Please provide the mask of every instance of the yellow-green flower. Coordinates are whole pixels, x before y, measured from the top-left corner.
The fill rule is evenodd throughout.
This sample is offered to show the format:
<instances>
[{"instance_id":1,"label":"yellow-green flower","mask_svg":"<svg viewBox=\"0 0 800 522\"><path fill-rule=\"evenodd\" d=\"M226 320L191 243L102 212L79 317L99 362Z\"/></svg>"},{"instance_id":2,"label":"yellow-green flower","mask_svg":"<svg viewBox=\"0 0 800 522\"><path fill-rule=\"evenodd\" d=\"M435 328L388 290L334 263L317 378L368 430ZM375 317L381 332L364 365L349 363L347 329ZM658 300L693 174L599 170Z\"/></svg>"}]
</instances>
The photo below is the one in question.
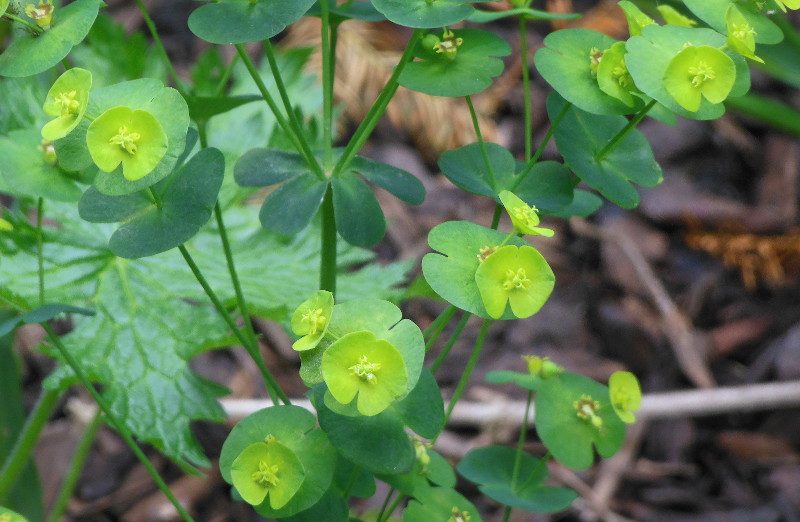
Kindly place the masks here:
<instances>
[{"instance_id":1,"label":"yellow-green flower","mask_svg":"<svg viewBox=\"0 0 800 522\"><path fill-rule=\"evenodd\" d=\"M5 232L12 231L14 228L12 224L6 220L2 218L0 218L0 232Z\"/></svg>"},{"instance_id":2,"label":"yellow-green flower","mask_svg":"<svg viewBox=\"0 0 800 522\"><path fill-rule=\"evenodd\" d=\"M25 12L27 16L34 20L39 27L45 30L50 29L54 7L50 0L45 0L37 4L31 3L26 4L25 8Z\"/></svg>"},{"instance_id":3,"label":"yellow-green flower","mask_svg":"<svg viewBox=\"0 0 800 522\"><path fill-rule=\"evenodd\" d=\"M499 197L504 207L510 216L516 232L531 235L541 235L549 237L553 236L554 232L550 229L538 227L540 221L536 207L529 206L524 201L508 190L504 190L499 193Z\"/></svg>"},{"instance_id":4,"label":"yellow-green flower","mask_svg":"<svg viewBox=\"0 0 800 522\"><path fill-rule=\"evenodd\" d=\"M787 8L793 10L800 9L800 0L775 0L775 3L785 12Z\"/></svg>"},{"instance_id":5,"label":"yellow-green flower","mask_svg":"<svg viewBox=\"0 0 800 522\"><path fill-rule=\"evenodd\" d=\"M627 0L619 1L619 6L623 11L629 26L629 32L630 36L636 36L641 35L643 27L649 25L657 23L653 19L640 10L635 4Z\"/></svg>"},{"instance_id":6,"label":"yellow-green flower","mask_svg":"<svg viewBox=\"0 0 800 522\"><path fill-rule=\"evenodd\" d=\"M633 373L624 371L618 371L611 375L609 381L609 393L612 407L622 421L629 424L635 422L635 417L633 413L639 409L641 405L641 391L638 380Z\"/></svg>"},{"instance_id":7,"label":"yellow-green flower","mask_svg":"<svg viewBox=\"0 0 800 522\"><path fill-rule=\"evenodd\" d=\"M688 45L671 60L664 74L663 81L666 89L673 98L686 110L696 112L700 108L702 97L715 104L723 102L731 91L736 77L736 71L734 61L720 50L709 46L696 46Z\"/></svg>"},{"instance_id":8,"label":"yellow-green flower","mask_svg":"<svg viewBox=\"0 0 800 522\"><path fill-rule=\"evenodd\" d=\"M741 11L735 4L731 4L726 13L726 25L728 36L728 45L735 51L741 55L761 63L764 61L754 54L756 44L755 37L758 35Z\"/></svg>"},{"instance_id":9,"label":"yellow-green flower","mask_svg":"<svg viewBox=\"0 0 800 522\"><path fill-rule=\"evenodd\" d=\"M295 310L291 320L292 331L297 335L303 336L292 345L293 350L300 351L310 350L315 347L324 336L330 322L334 306L334 298L331 292L320 290L315 293Z\"/></svg>"},{"instance_id":10,"label":"yellow-green flower","mask_svg":"<svg viewBox=\"0 0 800 522\"><path fill-rule=\"evenodd\" d=\"M43 106L43 110L47 115L57 117L42 128L42 136L45 140L54 141L68 135L80 122L86 112L92 81L92 75L90 71L79 68L72 68L61 75L54 83L48 92L47 98Z\"/></svg>"},{"instance_id":11,"label":"yellow-green flower","mask_svg":"<svg viewBox=\"0 0 800 522\"><path fill-rule=\"evenodd\" d=\"M231 478L234 486L245 501L252 505L261 505L268 497L270 505L273 509L279 509L288 503L300 488L305 478L305 474L302 464L293 451L273 438L268 436L264 442L255 443L245 448L242 452L233 462L231 468Z\"/></svg>"}]
</instances>

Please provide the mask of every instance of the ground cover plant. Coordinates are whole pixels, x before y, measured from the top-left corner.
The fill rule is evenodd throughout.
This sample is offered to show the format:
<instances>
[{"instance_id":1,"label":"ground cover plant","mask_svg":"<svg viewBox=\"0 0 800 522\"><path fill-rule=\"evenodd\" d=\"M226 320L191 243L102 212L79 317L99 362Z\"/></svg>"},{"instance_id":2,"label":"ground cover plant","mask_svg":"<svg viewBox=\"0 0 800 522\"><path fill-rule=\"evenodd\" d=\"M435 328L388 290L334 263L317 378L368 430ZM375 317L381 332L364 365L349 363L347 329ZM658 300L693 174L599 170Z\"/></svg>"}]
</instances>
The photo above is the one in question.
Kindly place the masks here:
<instances>
[{"instance_id":1,"label":"ground cover plant","mask_svg":"<svg viewBox=\"0 0 800 522\"><path fill-rule=\"evenodd\" d=\"M557 512L571 505L578 493L546 484L549 458L579 471L620 450L627 425L634 422L641 395L636 377L627 371L614 374L607 385L570 372L533 353L519 364L523 372L493 371L487 380L520 386L537 412L532 425L549 452L541 459L523 452L525 428L516 447L490 446L473 450L454 468L432 449L470 380L492 323L526 319L545 307L556 277L537 247L555 233L540 224L540 213L562 218L592 215L605 200L627 209L639 205L639 185L652 188L664 176L637 124L649 116L670 124L677 118L716 119L726 111L723 102L746 95L750 85L748 60L760 62L755 44L777 44L784 35L773 19L796 2L685 1L664 6L651 16L629 1L618 3L629 21L630 39L622 42L588 29L563 29L550 34L530 65L522 52L525 91L525 151L522 157L484 140L471 97L492 85L512 47L480 24L502 17L518 18L523 49L530 20L564 18L516 0L511 10L489 13L461 0L296 1L232 0L201 4L185 22L193 34L212 45L235 47L237 57L226 65L212 48L184 80L177 74L143 3L139 3L159 56L113 60L120 52L100 35L120 30L103 17L101 0L27 3L13 0L0 3L8 43L0 57L4 97L0 189L14 198L1 220L0 296L6 310L0 333L7 334L24 323L41 323L49 336L41 349L61 363L44 384L40 400L4 460L0 482L0 519L45 519L34 500L26 467L31 448L61 394L80 382L101 408L96 421L108 423L129 444L183 519L192 519L136 443L149 443L190 473L210 465L190 428L191 421L224 419L217 401L227 390L194 374L187 363L201 352L240 342L254 360L273 405L238 422L223 446L218 466L233 495L265 517L293 520L386 520L402 506L402 520L481 520L476 507L455 489L457 473L504 507L506 520L514 510ZM448 221L431 228L421 270L426 291L450 304L424 332L398 308L404 266L376 266L365 249L382 240L387 225L372 184L413 206L425 199L425 186L408 171L358 155L400 86L432 96L463 98L472 116L477 142L441 154L438 168L456 187L495 201L493 222ZM336 136L333 94L338 28L348 20L387 21L409 29L407 46L387 83L352 136ZM314 413L294 405L260 355L252 316L274 319L292 332ZM276 52L271 39L306 15L321 19L321 86L300 73L306 55ZM461 379L446 406L435 377L471 315L484 321ZM551 130L538 145L532 139L528 69L532 65L553 89L546 102ZM350 513L350 500L374 495L376 479L392 487L379 513ZM456 316L461 320L435 361L425 356ZM564 162L539 161L550 139L555 141ZM69 314L75 328L61 336L50 321ZM244 201L263 187L271 188L257 212ZM244 45L258 41L264 59L257 65ZM255 84L258 96L237 92L245 82ZM145 48L144 37L120 44ZM58 520L65 503L46 516ZM76 477L64 482L66 499ZM504 214L511 222L508 230L499 227Z\"/></svg>"}]
</instances>

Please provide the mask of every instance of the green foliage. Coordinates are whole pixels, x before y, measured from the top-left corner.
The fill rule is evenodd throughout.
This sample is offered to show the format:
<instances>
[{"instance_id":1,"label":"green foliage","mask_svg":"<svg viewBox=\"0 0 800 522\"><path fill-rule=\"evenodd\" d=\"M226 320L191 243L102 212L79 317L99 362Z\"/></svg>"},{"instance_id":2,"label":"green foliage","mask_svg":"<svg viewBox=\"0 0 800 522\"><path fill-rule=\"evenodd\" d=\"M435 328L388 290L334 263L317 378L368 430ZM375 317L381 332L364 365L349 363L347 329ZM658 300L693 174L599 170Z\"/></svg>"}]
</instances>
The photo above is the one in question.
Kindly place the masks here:
<instances>
[{"instance_id":1,"label":"green foliage","mask_svg":"<svg viewBox=\"0 0 800 522\"><path fill-rule=\"evenodd\" d=\"M223 0L219 2L206 4L193 11L188 20L189 29L197 36L211 43L220 44L235 44L265 40L278 34L288 25L298 20L313 4L315 0L297 0L290 3L280 0Z\"/></svg>"},{"instance_id":2,"label":"green foliage","mask_svg":"<svg viewBox=\"0 0 800 522\"><path fill-rule=\"evenodd\" d=\"M374 7L386 17L389 21L402 26L417 28L435 28L447 26L463 21L476 10L470 4L469 0L440 0L433 2L426 0L372 0Z\"/></svg>"}]
</instances>

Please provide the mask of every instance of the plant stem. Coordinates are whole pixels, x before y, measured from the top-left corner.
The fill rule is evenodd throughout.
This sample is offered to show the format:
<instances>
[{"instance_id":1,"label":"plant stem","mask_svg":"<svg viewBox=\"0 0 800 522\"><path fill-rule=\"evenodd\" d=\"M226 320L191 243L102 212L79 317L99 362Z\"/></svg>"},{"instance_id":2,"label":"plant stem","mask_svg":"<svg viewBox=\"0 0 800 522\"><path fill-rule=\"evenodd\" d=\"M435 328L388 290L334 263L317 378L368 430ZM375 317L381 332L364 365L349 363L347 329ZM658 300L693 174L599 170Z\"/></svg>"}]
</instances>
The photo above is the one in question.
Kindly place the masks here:
<instances>
[{"instance_id":1,"label":"plant stem","mask_svg":"<svg viewBox=\"0 0 800 522\"><path fill-rule=\"evenodd\" d=\"M45 293L44 270L43 243L43 235L42 224L44 208L44 199L39 196L37 206L37 216L36 231L37 251L38 273L39 303L41 307L45 304Z\"/></svg>"},{"instance_id":2,"label":"plant stem","mask_svg":"<svg viewBox=\"0 0 800 522\"><path fill-rule=\"evenodd\" d=\"M337 268L337 235L331 185L328 186L323 199L322 206L321 253L320 258L320 289L330 291L335 297L336 290Z\"/></svg>"},{"instance_id":3,"label":"plant stem","mask_svg":"<svg viewBox=\"0 0 800 522\"><path fill-rule=\"evenodd\" d=\"M457 309L454 305L449 305L444 311L442 311L439 315L423 332L423 337L428 338L429 343L435 342L436 339L443 329L454 315ZM426 346L426 350L430 347Z\"/></svg>"},{"instance_id":4,"label":"plant stem","mask_svg":"<svg viewBox=\"0 0 800 522\"><path fill-rule=\"evenodd\" d=\"M255 66L241 43L234 46L238 53L260 93L272 112L281 128L292 142L295 148L301 155L312 170L321 180L325 179L324 173L315 158L311 150L302 133L297 134L287 120L280 110L272 96L268 91Z\"/></svg>"},{"instance_id":5,"label":"plant stem","mask_svg":"<svg viewBox=\"0 0 800 522\"><path fill-rule=\"evenodd\" d=\"M446 359L455 343L460 337L468 321L472 314L468 312L465 312L456 327L450 338L430 368L432 373L435 375L439 368Z\"/></svg>"},{"instance_id":6,"label":"plant stem","mask_svg":"<svg viewBox=\"0 0 800 522\"><path fill-rule=\"evenodd\" d=\"M512 472L511 485L513 491L518 492L516 486L518 478L522 459L524 442L527 435L528 427L528 422L533 395L533 391L528 391L524 416L521 430L518 439L514 464Z\"/></svg>"},{"instance_id":7,"label":"plant stem","mask_svg":"<svg viewBox=\"0 0 800 522\"><path fill-rule=\"evenodd\" d=\"M605 158L608 154L614 150L621 140L625 138L638 124L647 114L651 108L655 105L656 101L654 98L634 116L606 145L602 150L595 154L595 158L598 162Z\"/></svg>"},{"instance_id":8,"label":"plant stem","mask_svg":"<svg viewBox=\"0 0 800 522\"><path fill-rule=\"evenodd\" d=\"M527 163L526 167L517 177L512 186L512 192L527 176L538 161L557 128L569 110L572 106L572 104L568 102L562 109L556 118L552 123L541 143L535 152L533 156Z\"/></svg>"},{"instance_id":9,"label":"plant stem","mask_svg":"<svg viewBox=\"0 0 800 522\"><path fill-rule=\"evenodd\" d=\"M496 204L492 220L491 228L496 230L498 228L500 219L502 215L503 206L499 204Z\"/></svg>"},{"instance_id":10,"label":"plant stem","mask_svg":"<svg viewBox=\"0 0 800 522\"><path fill-rule=\"evenodd\" d=\"M144 453L133 439L131 432L125 424L116 418L107 402L100 394L79 365L77 361L62 343L60 339L50 325L46 323L42 323L51 341L65 361L91 395L100 408L105 414L109 422L124 440L147 470L160 490L164 493L185 521L194 521L189 514L176 499L168 486Z\"/></svg>"},{"instance_id":11,"label":"plant stem","mask_svg":"<svg viewBox=\"0 0 800 522\"><path fill-rule=\"evenodd\" d=\"M507 522L509 521L512 509L511 506L505 506L504 510L504 514L501 522Z\"/></svg>"},{"instance_id":12,"label":"plant stem","mask_svg":"<svg viewBox=\"0 0 800 522\"><path fill-rule=\"evenodd\" d=\"M2 17L19 23L24 25L38 36L42 35L45 32L42 28L35 24L29 22L19 17L8 12L7 12L2 15Z\"/></svg>"},{"instance_id":13,"label":"plant stem","mask_svg":"<svg viewBox=\"0 0 800 522\"><path fill-rule=\"evenodd\" d=\"M239 55L234 55L228 65L225 69L214 91L214 96L220 96L223 92L229 80L234 68L236 64L239 59Z\"/></svg>"},{"instance_id":14,"label":"plant stem","mask_svg":"<svg viewBox=\"0 0 800 522\"><path fill-rule=\"evenodd\" d=\"M183 97L187 96L185 89L173 65L159 36L157 29L142 0L135 0L138 7L156 45L157 46L169 73L173 80L176 89Z\"/></svg>"},{"instance_id":15,"label":"plant stem","mask_svg":"<svg viewBox=\"0 0 800 522\"><path fill-rule=\"evenodd\" d=\"M98 431L102 423L102 414L98 411L92 420L86 428L76 449L70 461L68 471L62 482L60 490L52 509L47 519L47 522L58 522L61 518L74 491L78 481L92 445L95 440Z\"/></svg>"},{"instance_id":16,"label":"plant stem","mask_svg":"<svg viewBox=\"0 0 800 522\"><path fill-rule=\"evenodd\" d=\"M261 356L257 345L251 344L234 322L227 310L213 291L194 261L192 257L184 245L179 245L179 249L187 264L223 319L242 345L246 349L257 365L262 375L266 389L271 399L276 406L279 402L279 398L286 404L290 404L290 400L280 388L271 373L266 366Z\"/></svg>"},{"instance_id":17,"label":"plant stem","mask_svg":"<svg viewBox=\"0 0 800 522\"><path fill-rule=\"evenodd\" d=\"M382 116L399 85L397 81L407 63L411 61L416 44L425 30L415 29L410 38L405 50L392 74L373 105L353 135L333 170L334 176L344 170L362 147Z\"/></svg>"},{"instance_id":18,"label":"plant stem","mask_svg":"<svg viewBox=\"0 0 800 522\"><path fill-rule=\"evenodd\" d=\"M4 504L6 496L18 477L30 460L30 456L41 432L57 404L62 394L61 390L49 390L45 389L31 412L10 453L5 460L0 471L0 504Z\"/></svg>"},{"instance_id":19,"label":"plant stem","mask_svg":"<svg viewBox=\"0 0 800 522\"><path fill-rule=\"evenodd\" d=\"M321 44L322 66L323 110L323 141L325 149L324 164L325 168L329 168L332 158L332 87L334 79L332 74L333 70L331 66L331 29L329 11L330 7L327 0L321 0L319 3L321 11Z\"/></svg>"},{"instance_id":20,"label":"plant stem","mask_svg":"<svg viewBox=\"0 0 800 522\"><path fill-rule=\"evenodd\" d=\"M494 189L496 188L495 177L492 165L488 155L483 137L481 132L477 115L470 97L468 94L465 99L469 109L473 126L484 161L490 186Z\"/></svg>"},{"instance_id":21,"label":"plant stem","mask_svg":"<svg viewBox=\"0 0 800 522\"><path fill-rule=\"evenodd\" d=\"M488 333L489 328L493 321L489 319L485 319L478 336L472 353L464 371L451 398L446 412L444 424L446 426L452 412L464 391L472 373L478 361L479 356Z\"/></svg>"},{"instance_id":22,"label":"plant stem","mask_svg":"<svg viewBox=\"0 0 800 522\"><path fill-rule=\"evenodd\" d=\"M531 482L536 478L540 469L545 466L547 461L552 457L552 453L548 452L539 460L529 476L526 480L516 491L523 491L530 486Z\"/></svg>"},{"instance_id":23,"label":"plant stem","mask_svg":"<svg viewBox=\"0 0 800 522\"><path fill-rule=\"evenodd\" d=\"M376 518L376 522L380 522L384 515L388 507L390 501L395 491L397 490L393 487L388 490L386 497Z\"/></svg>"},{"instance_id":24,"label":"plant stem","mask_svg":"<svg viewBox=\"0 0 800 522\"><path fill-rule=\"evenodd\" d=\"M405 499L405 495L401 494L398 494L393 503L388 508L385 513L384 513L376 519L376 522L386 522L391 518L391 514L395 511L401 502Z\"/></svg>"},{"instance_id":25,"label":"plant stem","mask_svg":"<svg viewBox=\"0 0 800 522\"><path fill-rule=\"evenodd\" d=\"M525 146L524 158L526 162L531 160L532 138L532 111L530 81L530 75L528 59L527 32L527 19L523 16L519 16L520 57L522 64L523 93L524 105L524 134Z\"/></svg>"}]
</instances>

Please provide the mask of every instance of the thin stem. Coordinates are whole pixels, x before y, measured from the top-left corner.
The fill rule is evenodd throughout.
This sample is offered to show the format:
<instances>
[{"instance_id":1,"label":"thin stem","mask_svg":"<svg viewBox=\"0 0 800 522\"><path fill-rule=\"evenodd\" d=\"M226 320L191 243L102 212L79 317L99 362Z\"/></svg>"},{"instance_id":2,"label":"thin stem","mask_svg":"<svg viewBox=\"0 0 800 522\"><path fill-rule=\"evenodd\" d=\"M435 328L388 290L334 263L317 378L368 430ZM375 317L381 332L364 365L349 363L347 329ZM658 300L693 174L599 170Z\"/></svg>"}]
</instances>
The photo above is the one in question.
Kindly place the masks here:
<instances>
[{"instance_id":1,"label":"thin stem","mask_svg":"<svg viewBox=\"0 0 800 522\"><path fill-rule=\"evenodd\" d=\"M492 220L491 228L496 230L498 228L500 219L502 215L503 206L499 204L496 204Z\"/></svg>"},{"instance_id":2,"label":"thin stem","mask_svg":"<svg viewBox=\"0 0 800 522\"><path fill-rule=\"evenodd\" d=\"M539 460L529 476L523 484L521 484L517 491L523 491L529 487L533 481L538 475L541 468L546 465L547 461L552 457L552 453L548 452Z\"/></svg>"},{"instance_id":3,"label":"thin stem","mask_svg":"<svg viewBox=\"0 0 800 522\"><path fill-rule=\"evenodd\" d=\"M532 141L532 105L531 100L530 77L528 58L527 33L527 19L523 16L519 16L520 55L522 68L524 111L524 137L525 155L524 157L526 162L531 159Z\"/></svg>"},{"instance_id":4,"label":"thin stem","mask_svg":"<svg viewBox=\"0 0 800 522\"><path fill-rule=\"evenodd\" d=\"M257 345L251 344L234 322L227 310L213 291L194 261L192 257L184 245L179 245L179 250L183 256L187 264L223 319L242 345L246 349L257 365L262 375L267 392L275 405L279 404L278 397L286 404L290 404L290 400L278 385L271 373L266 366L261 356Z\"/></svg>"},{"instance_id":5,"label":"thin stem","mask_svg":"<svg viewBox=\"0 0 800 522\"><path fill-rule=\"evenodd\" d=\"M24 25L38 36L43 35L44 31L41 27L8 12L7 12L2 15L2 17L19 23Z\"/></svg>"},{"instance_id":6,"label":"thin stem","mask_svg":"<svg viewBox=\"0 0 800 522\"><path fill-rule=\"evenodd\" d=\"M234 55L228 65L225 69L214 91L214 96L219 96L223 93L226 86L232 74L234 68L239 59L239 55Z\"/></svg>"},{"instance_id":7,"label":"thin stem","mask_svg":"<svg viewBox=\"0 0 800 522\"><path fill-rule=\"evenodd\" d=\"M321 180L325 179L325 175L320 167L303 135L296 134L284 115L281 112L277 104L272 96L268 91L255 66L241 43L234 46L238 53L260 93L275 117L278 124L287 136L292 142L296 150L301 154L308 165Z\"/></svg>"},{"instance_id":8,"label":"thin stem","mask_svg":"<svg viewBox=\"0 0 800 522\"><path fill-rule=\"evenodd\" d=\"M505 506L504 510L504 514L501 522L507 522L510 520L510 516L512 511L512 507L510 506Z\"/></svg>"},{"instance_id":9,"label":"thin stem","mask_svg":"<svg viewBox=\"0 0 800 522\"><path fill-rule=\"evenodd\" d=\"M655 105L656 101L654 98L634 116L606 145L606 146L595 155L595 160L600 161L617 147L618 143L629 134L647 114L651 108Z\"/></svg>"},{"instance_id":10,"label":"thin stem","mask_svg":"<svg viewBox=\"0 0 800 522\"><path fill-rule=\"evenodd\" d=\"M495 187L495 177L492 165L488 155L476 112L470 96L468 94L465 99L469 109L473 126L484 161L490 186L493 188Z\"/></svg>"},{"instance_id":11,"label":"thin stem","mask_svg":"<svg viewBox=\"0 0 800 522\"><path fill-rule=\"evenodd\" d=\"M332 61L330 13L329 12L330 7L327 0L321 0L319 3L321 10L321 43L322 65L323 110L323 141L325 149L324 163L326 168L330 166L332 155L332 87L334 79L332 75L331 61Z\"/></svg>"},{"instance_id":12,"label":"thin stem","mask_svg":"<svg viewBox=\"0 0 800 522\"><path fill-rule=\"evenodd\" d=\"M394 501L388 508L384 514L376 519L376 522L383 522L387 521L391 518L391 514L395 511L401 502L405 499L405 495L399 494Z\"/></svg>"},{"instance_id":13,"label":"thin stem","mask_svg":"<svg viewBox=\"0 0 800 522\"><path fill-rule=\"evenodd\" d=\"M533 391L528 391L524 416L521 430L518 439L511 481L512 490L517 491L516 486L519 474L522 459L524 442L526 438L528 429L528 422L533 395Z\"/></svg>"},{"instance_id":14,"label":"thin stem","mask_svg":"<svg viewBox=\"0 0 800 522\"><path fill-rule=\"evenodd\" d=\"M397 490L393 487L388 490L386 497L376 518L376 522L380 522L384 516L385 513L389 505L391 499L395 491Z\"/></svg>"},{"instance_id":15,"label":"thin stem","mask_svg":"<svg viewBox=\"0 0 800 522\"><path fill-rule=\"evenodd\" d=\"M62 65L64 66L65 70L69 70L73 67L72 66L66 57L61 60Z\"/></svg>"},{"instance_id":16,"label":"thin stem","mask_svg":"<svg viewBox=\"0 0 800 522\"><path fill-rule=\"evenodd\" d=\"M520 173L512 186L512 192L525 179L537 162L543 153L546 147L556 130L567 113L572 106L572 103L567 103L562 109L556 118L552 123L541 143L535 152L533 156L528 162L525 169Z\"/></svg>"},{"instance_id":17,"label":"thin stem","mask_svg":"<svg viewBox=\"0 0 800 522\"><path fill-rule=\"evenodd\" d=\"M465 312L448 341L430 368L432 373L435 374L446 359L454 345L460 337L468 321L472 314L468 312Z\"/></svg>"},{"instance_id":18,"label":"thin stem","mask_svg":"<svg viewBox=\"0 0 800 522\"><path fill-rule=\"evenodd\" d=\"M43 241L43 235L42 224L44 208L44 199L39 196L37 206L37 216L36 235L37 247L38 277L39 301L40 306L45 305L45 293L44 270Z\"/></svg>"},{"instance_id":19,"label":"thin stem","mask_svg":"<svg viewBox=\"0 0 800 522\"><path fill-rule=\"evenodd\" d=\"M185 521L194 521L174 496L171 491L158 472L134 440L128 427L113 414L110 407L91 382L69 350L63 345L60 339L50 325L46 323L41 323L48 334L49 338L67 364L73 371L106 416L109 422L124 440L147 470L160 490L164 493Z\"/></svg>"},{"instance_id":20,"label":"thin stem","mask_svg":"<svg viewBox=\"0 0 800 522\"><path fill-rule=\"evenodd\" d=\"M321 242L320 267L320 289L329 291L335 295L336 291L337 267L337 237L336 226L331 186L329 185L325 193L322 204L322 219Z\"/></svg>"},{"instance_id":21,"label":"thin stem","mask_svg":"<svg viewBox=\"0 0 800 522\"><path fill-rule=\"evenodd\" d=\"M397 80L407 64L413 57L414 48L425 30L415 29L410 38L405 50L392 74L373 105L355 132L333 170L334 176L344 170L362 147L382 116L399 85Z\"/></svg>"},{"instance_id":22,"label":"thin stem","mask_svg":"<svg viewBox=\"0 0 800 522\"><path fill-rule=\"evenodd\" d=\"M489 319L485 319L478 336L472 353L463 373L451 398L446 412L444 425L446 425L457 403L460 399L464 391L472 373L477 363L490 326L493 322Z\"/></svg>"},{"instance_id":23,"label":"thin stem","mask_svg":"<svg viewBox=\"0 0 800 522\"><path fill-rule=\"evenodd\" d=\"M458 308L453 305L449 305L445 310L441 312L437 318L423 331L424 338L434 339L428 336L438 336L441 331L449 322Z\"/></svg>"},{"instance_id":24,"label":"thin stem","mask_svg":"<svg viewBox=\"0 0 800 522\"><path fill-rule=\"evenodd\" d=\"M98 411L92 420L86 428L76 449L71 459L67 473L62 482L60 490L52 509L47 519L47 522L58 522L61 518L74 491L82 471L92 445L102 424L102 414Z\"/></svg>"},{"instance_id":25,"label":"thin stem","mask_svg":"<svg viewBox=\"0 0 800 522\"><path fill-rule=\"evenodd\" d=\"M176 89L182 96L186 97L186 92L180 79L171 61L161 40L156 27L147 9L142 0L135 0L146 24L167 68L168 72L172 78Z\"/></svg>"},{"instance_id":26,"label":"thin stem","mask_svg":"<svg viewBox=\"0 0 800 522\"><path fill-rule=\"evenodd\" d=\"M31 412L10 453L6 458L0 471L0 504L4 504L5 498L16 481L19 475L30 461L30 456L36 444L40 434L62 395L62 391L45 389Z\"/></svg>"}]
</instances>

